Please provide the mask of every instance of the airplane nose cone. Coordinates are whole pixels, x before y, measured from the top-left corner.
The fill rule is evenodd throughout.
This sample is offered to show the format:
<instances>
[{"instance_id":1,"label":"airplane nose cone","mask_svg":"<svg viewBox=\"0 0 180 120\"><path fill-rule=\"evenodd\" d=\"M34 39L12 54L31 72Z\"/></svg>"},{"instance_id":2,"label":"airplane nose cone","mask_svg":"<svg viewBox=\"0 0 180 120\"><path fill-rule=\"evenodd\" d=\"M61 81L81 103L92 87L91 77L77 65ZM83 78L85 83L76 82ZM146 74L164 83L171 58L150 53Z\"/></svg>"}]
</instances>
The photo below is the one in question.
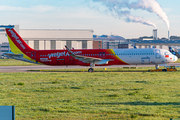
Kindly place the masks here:
<instances>
[{"instance_id":1,"label":"airplane nose cone","mask_svg":"<svg viewBox=\"0 0 180 120\"><path fill-rule=\"evenodd\" d=\"M178 59L178 57L176 56L174 56L174 61L175 63Z\"/></svg>"}]
</instances>

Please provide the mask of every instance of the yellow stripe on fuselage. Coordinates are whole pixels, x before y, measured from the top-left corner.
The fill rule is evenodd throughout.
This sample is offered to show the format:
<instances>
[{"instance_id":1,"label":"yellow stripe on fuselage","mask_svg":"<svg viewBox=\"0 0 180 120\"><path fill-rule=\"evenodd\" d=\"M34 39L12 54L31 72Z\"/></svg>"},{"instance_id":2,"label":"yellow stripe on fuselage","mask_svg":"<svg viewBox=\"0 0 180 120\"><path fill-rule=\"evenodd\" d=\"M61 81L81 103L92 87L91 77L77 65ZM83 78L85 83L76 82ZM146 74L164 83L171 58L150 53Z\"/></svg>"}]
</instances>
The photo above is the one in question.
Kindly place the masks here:
<instances>
[{"instance_id":1,"label":"yellow stripe on fuselage","mask_svg":"<svg viewBox=\"0 0 180 120\"><path fill-rule=\"evenodd\" d=\"M111 51L116 57L118 59L122 62L127 63L125 62L119 58L116 54L113 49L110 49Z\"/></svg>"}]
</instances>

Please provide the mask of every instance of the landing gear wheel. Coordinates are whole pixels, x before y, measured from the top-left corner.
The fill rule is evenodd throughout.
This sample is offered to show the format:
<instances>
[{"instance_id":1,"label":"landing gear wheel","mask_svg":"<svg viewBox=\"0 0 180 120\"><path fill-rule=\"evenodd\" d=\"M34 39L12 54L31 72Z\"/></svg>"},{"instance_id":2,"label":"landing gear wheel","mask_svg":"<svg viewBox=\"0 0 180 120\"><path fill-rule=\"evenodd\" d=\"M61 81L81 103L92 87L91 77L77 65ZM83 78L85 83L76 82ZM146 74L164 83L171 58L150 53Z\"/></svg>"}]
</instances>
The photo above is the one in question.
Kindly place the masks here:
<instances>
[{"instance_id":1,"label":"landing gear wheel","mask_svg":"<svg viewBox=\"0 0 180 120\"><path fill-rule=\"evenodd\" d=\"M94 72L94 69L93 68L89 68L88 71L89 72Z\"/></svg>"}]
</instances>

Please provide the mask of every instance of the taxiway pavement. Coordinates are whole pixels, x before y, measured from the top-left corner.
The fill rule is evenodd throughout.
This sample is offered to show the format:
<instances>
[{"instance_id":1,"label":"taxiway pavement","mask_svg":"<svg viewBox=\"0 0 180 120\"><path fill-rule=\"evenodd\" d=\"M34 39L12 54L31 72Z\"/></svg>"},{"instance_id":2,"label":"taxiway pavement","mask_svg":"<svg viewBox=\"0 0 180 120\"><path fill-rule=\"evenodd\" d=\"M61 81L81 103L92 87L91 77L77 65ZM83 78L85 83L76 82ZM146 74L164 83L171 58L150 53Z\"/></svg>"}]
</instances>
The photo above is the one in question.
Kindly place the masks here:
<instances>
[{"instance_id":1,"label":"taxiway pavement","mask_svg":"<svg viewBox=\"0 0 180 120\"><path fill-rule=\"evenodd\" d=\"M71 69L82 68L86 68L88 71L89 66L53 66L41 65L38 65L34 66L0 66L0 72L28 72L28 70L44 70L53 69L51 70L55 69L53 70L58 69ZM98 66L94 67L95 69L98 68L115 68L130 67L155 67L155 65L114 65L112 66ZM165 66L180 66L180 63L170 63L172 64L168 64Z\"/></svg>"}]
</instances>

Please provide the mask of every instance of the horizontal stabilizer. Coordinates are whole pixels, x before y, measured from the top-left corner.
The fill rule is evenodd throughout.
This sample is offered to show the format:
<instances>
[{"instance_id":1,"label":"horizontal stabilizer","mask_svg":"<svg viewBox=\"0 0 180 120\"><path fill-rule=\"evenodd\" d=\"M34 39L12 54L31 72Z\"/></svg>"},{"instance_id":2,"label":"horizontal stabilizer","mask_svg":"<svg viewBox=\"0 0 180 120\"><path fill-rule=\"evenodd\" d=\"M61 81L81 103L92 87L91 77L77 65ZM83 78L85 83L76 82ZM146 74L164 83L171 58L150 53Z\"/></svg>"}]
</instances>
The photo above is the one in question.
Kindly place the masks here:
<instances>
[{"instance_id":1,"label":"horizontal stabilizer","mask_svg":"<svg viewBox=\"0 0 180 120\"><path fill-rule=\"evenodd\" d=\"M38 64L40 63L36 62L23 58L23 54L15 54L11 52L7 53L4 53L3 56L6 57L13 59L14 59L26 62Z\"/></svg>"},{"instance_id":2,"label":"horizontal stabilizer","mask_svg":"<svg viewBox=\"0 0 180 120\"><path fill-rule=\"evenodd\" d=\"M9 53L4 53L3 56L13 58L11 57L15 57L19 58L23 57L23 54L15 54L11 52L7 52Z\"/></svg>"}]
</instances>

